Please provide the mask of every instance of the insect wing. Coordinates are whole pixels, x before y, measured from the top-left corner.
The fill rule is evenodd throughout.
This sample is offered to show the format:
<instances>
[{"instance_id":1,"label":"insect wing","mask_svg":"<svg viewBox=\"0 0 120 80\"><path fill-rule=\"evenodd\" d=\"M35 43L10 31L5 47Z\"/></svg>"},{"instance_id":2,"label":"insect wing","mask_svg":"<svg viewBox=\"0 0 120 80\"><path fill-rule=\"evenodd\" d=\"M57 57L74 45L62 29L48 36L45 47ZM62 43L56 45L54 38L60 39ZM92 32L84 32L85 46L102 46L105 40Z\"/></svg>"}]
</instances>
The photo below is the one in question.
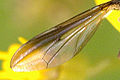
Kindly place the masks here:
<instances>
[{"instance_id":1,"label":"insect wing","mask_svg":"<svg viewBox=\"0 0 120 80\"><path fill-rule=\"evenodd\" d=\"M84 25L80 26L81 27L77 29L67 37L59 41L53 46L49 50L48 52L43 59L48 63L48 68L50 67L54 67L64 63L65 62L69 60L77 54L77 52L81 50L91 37L94 33L98 27L97 25L99 24L106 12L102 12L101 14L101 12L97 14L87 21L88 22L82 23Z\"/></svg>"},{"instance_id":2,"label":"insect wing","mask_svg":"<svg viewBox=\"0 0 120 80\"><path fill-rule=\"evenodd\" d=\"M105 6L105 9L101 9L103 5L99 6L97 6L83 13L78 15L67 21L55 27L54 27L46 32L43 33L35 37L26 43L21 47L20 47L14 55L11 61L11 68L15 71L31 71L44 69L54 67L64 63L69 60L73 57L83 48L94 33L98 27L99 26L97 26L104 17L109 10L108 7Z\"/></svg>"}]
</instances>

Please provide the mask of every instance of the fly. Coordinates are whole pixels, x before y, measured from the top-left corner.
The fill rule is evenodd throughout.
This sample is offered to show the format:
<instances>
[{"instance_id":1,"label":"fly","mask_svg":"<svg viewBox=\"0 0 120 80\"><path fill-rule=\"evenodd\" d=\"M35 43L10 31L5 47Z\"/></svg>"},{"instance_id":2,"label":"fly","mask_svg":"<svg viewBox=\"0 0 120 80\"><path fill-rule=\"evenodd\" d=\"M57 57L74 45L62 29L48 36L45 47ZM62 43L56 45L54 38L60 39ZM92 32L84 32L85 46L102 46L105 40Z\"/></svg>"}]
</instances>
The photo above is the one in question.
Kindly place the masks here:
<instances>
[{"instance_id":1,"label":"fly","mask_svg":"<svg viewBox=\"0 0 120 80\"><path fill-rule=\"evenodd\" d=\"M94 7L80 14L79 14L72 18L42 33L36 36L23 45L16 51L11 60L10 67L15 71L21 72L24 71L32 71L45 69L54 67L64 63L72 58L81 51L84 46L86 45L89 40L93 35L97 29L98 27L97 25L100 23L107 13L111 11L112 10L120 10L120 0L114 0L107 2Z\"/></svg>"}]
</instances>

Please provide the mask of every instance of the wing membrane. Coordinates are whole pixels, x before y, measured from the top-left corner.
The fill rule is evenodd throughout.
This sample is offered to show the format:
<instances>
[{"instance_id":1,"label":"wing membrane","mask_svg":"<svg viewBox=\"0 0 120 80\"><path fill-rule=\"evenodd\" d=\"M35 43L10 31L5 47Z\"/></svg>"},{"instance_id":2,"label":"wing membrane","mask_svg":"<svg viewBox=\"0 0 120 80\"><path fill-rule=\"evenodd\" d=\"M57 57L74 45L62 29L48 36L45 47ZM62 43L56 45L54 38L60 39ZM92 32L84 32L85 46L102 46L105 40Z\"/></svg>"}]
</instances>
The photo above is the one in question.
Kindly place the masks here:
<instances>
[{"instance_id":1,"label":"wing membrane","mask_svg":"<svg viewBox=\"0 0 120 80\"><path fill-rule=\"evenodd\" d=\"M104 16L110 9L107 8L110 6L110 2L109 2L105 4L102 4L86 11L85 12L78 15L58 25L43 33L39 35L38 35L20 47L16 52L13 57L11 61L11 68L15 71L28 71L39 70L48 68L57 66L61 64L62 64L70 59L78 53L78 51L80 51L91 37L98 27L97 26Z\"/></svg>"},{"instance_id":2,"label":"wing membrane","mask_svg":"<svg viewBox=\"0 0 120 80\"><path fill-rule=\"evenodd\" d=\"M49 51L46 56L47 56L51 55L51 59L49 56L50 59L46 61L48 62L48 67L54 67L59 65L62 64L70 59L77 54L78 51L80 51L91 37L98 27L97 25L99 24L102 18L106 13L107 12L102 13L104 12L101 12L97 14L90 19L84 23L83 22L84 26L83 24L80 28L77 29L67 37L63 39L58 42L53 46L52 46L50 50L49 48L50 53ZM59 48L55 48L57 47L59 46ZM54 49L56 50L54 53ZM46 60L45 58L44 60Z\"/></svg>"}]
</instances>

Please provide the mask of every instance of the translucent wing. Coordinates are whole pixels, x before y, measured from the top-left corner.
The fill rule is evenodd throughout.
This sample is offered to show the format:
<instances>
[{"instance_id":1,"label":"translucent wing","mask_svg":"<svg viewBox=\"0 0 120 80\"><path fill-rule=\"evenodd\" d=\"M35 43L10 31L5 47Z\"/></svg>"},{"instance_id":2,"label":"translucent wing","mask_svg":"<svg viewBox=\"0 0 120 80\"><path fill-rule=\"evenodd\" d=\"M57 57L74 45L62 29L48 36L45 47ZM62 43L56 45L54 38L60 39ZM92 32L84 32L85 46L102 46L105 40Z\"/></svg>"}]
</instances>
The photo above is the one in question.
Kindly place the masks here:
<instances>
[{"instance_id":1,"label":"translucent wing","mask_svg":"<svg viewBox=\"0 0 120 80\"><path fill-rule=\"evenodd\" d=\"M109 2L105 4L102 4L84 12L62 23L41 34L35 37L20 47L16 52L13 57L11 61L11 68L15 71L28 71L39 70L48 68L57 66L67 61L76 55L84 46L91 37L96 30L97 28L97 26L107 12L110 10L109 7L112 4Z\"/></svg>"},{"instance_id":2,"label":"translucent wing","mask_svg":"<svg viewBox=\"0 0 120 80\"><path fill-rule=\"evenodd\" d=\"M76 55L78 51L80 51L91 37L98 27L97 25L98 25L102 18L105 14L107 12L100 13L102 12L98 13L92 17L84 23L82 23L80 27L73 32L68 36L62 39L52 46L47 53L43 58L47 63L48 64L48 68L57 66L61 64L62 64L70 59Z\"/></svg>"}]
</instances>

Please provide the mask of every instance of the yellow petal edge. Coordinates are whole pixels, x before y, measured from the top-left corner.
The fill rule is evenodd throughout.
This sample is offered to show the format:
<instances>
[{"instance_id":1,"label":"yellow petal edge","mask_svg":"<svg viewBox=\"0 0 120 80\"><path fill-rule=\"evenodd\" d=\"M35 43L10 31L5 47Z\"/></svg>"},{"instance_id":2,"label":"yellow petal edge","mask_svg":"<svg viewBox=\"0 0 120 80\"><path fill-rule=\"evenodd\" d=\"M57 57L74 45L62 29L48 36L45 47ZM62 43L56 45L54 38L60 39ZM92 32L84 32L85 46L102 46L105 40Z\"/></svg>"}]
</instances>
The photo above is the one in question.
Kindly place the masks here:
<instances>
[{"instance_id":1,"label":"yellow petal edge","mask_svg":"<svg viewBox=\"0 0 120 80\"><path fill-rule=\"evenodd\" d=\"M120 17L120 11L119 10L117 11L118 10L113 10L110 15L109 15L106 17L107 19L114 27L116 29L120 32L120 19L119 21ZM111 0L95 0L95 1L97 5L110 1Z\"/></svg>"}]
</instances>

